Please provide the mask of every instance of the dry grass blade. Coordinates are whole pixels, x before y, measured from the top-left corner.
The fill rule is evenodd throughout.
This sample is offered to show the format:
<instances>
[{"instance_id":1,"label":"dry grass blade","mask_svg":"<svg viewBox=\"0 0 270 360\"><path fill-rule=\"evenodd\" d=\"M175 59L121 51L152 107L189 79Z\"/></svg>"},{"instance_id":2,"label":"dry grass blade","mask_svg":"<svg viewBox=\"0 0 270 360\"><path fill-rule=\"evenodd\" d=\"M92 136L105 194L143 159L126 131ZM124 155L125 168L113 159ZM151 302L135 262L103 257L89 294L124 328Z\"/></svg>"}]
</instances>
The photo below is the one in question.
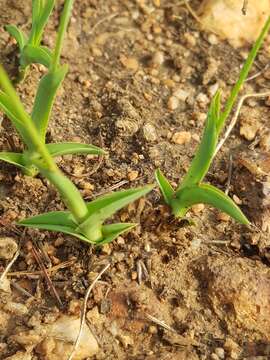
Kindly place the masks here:
<instances>
[{"instance_id":1,"label":"dry grass blade","mask_svg":"<svg viewBox=\"0 0 270 360\"><path fill-rule=\"evenodd\" d=\"M177 333L177 331L170 326L165 323L164 321L160 320L153 316L149 314L146 314L146 317L151 321L162 327L167 330L171 331L175 333Z\"/></svg>"},{"instance_id":2,"label":"dry grass blade","mask_svg":"<svg viewBox=\"0 0 270 360\"><path fill-rule=\"evenodd\" d=\"M12 259L8 264L3 273L1 274L0 279L0 285L3 280L4 280L8 273L10 269L17 259L19 255L19 249L14 255Z\"/></svg>"},{"instance_id":3,"label":"dry grass blade","mask_svg":"<svg viewBox=\"0 0 270 360\"><path fill-rule=\"evenodd\" d=\"M63 307L63 304L50 278L46 268L41 259L39 254L37 250L33 244L32 249L32 251L35 258L40 268L41 269L45 279L52 294L53 294L57 301L60 307Z\"/></svg>"},{"instance_id":4,"label":"dry grass blade","mask_svg":"<svg viewBox=\"0 0 270 360\"><path fill-rule=\"evenodd\" d=\"M243 104L246 99L249 98L253 97L256 98L260 98L270 96L270 91L266 91L268 92L257 93L247 94L241 97L241 98L239 101L234 115L222 138L221 139L218 144L213 155L213 159L214 158L229 136L231 132L236 124Z\"/></svg>"},{"instance_id":5,"label":"dry grass blade","mask_svg":"<svg viewBox=\"0 0 270 360\"><path fill-rule=\"evenodd\" d=\"M80 343L80 339L82 335L83 326L85 322L85 321L87 306L88 299L93 288L101 277L107 270L110 266L110 263L108 263L97 276L87 290L84 300L83 307L81 312L80 327L76 340L74 344L73 349L71 353L68 358L68 360L72 360L78 348Z\"/></svg>"},{"instance_id":6,"label":"dry grass blade","mask_svg":"<svg viewBox=\"0 0 270 360\"><path fill-rule=\"evenodd\" d=\"M9 277L24 277L36 275L43 275L43 271L22 271L18 272L11 272L6 275ZM46 269L47 272L51 274L57 272L58 270L66 268L74 264L75 260L69 260L54 266L48 269Z\"/></svg>"}]
</instances>

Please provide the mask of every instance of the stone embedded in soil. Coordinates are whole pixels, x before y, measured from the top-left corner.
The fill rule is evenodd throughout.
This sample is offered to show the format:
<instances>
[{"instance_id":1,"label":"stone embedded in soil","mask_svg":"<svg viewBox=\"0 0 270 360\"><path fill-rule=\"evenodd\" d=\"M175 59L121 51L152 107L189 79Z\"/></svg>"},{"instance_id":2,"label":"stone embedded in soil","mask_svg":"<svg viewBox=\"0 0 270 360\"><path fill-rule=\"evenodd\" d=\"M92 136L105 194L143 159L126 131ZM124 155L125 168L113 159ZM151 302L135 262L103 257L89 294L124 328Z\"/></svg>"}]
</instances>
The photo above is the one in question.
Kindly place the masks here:
<instances>
[{"instance_id":1,"label":"stone embedded in soil","mask_svg":"<svg viewBox=\"0 0 270 360\"><path fill-rule=\"evenodd\" d=\"M120 62L121 62L123 66L129 70L133 71L137 71L139 67L139 64L136 58L132 58L132 57L129 58L123 55L120 58Z\"/></svg>"},{"instance_id":2,"label":"stone embedded in soil","mask_svg":"<svg viewBox=\"0 0 270 360\"><path fill-rule=\"evenodd\" d=\"M58 360L61 358L68 358L73 349L73 345L76 340L80 326L80 318L73 316L69 316L63 315L52 324L46 324L34 327L34 329L27 331L22 331L17 334L12 336L12 340L24 347L26 349L30 347L35 348L35 352L42 356L42 359L47 360ZM98 352L99 348L98 344L87 325L85 324L83 328L80 344L74 356L73 360L82 360L92 356Z\"/></svg>"},{"instance_id":3,"label":"stone embedded in soil","mask_svg":"<svg viewBox=\"0 0 270 360\"><path fill-rule=\"evenodd\" d=\"M207 295L212 307L219 318L226 322L229 332L234 335L238 330L239 334L245 332L247 337L257 337L263 340L270 341L270 272L267 267L259 263L240 258L232 258L220 255L217 257L213 257L206 259L206 264L203 264L202 279L204 286L207 285Z\"/></svg>"},{"instance_id":4,"label":"stone embedded in soil","mask_svg":"<svg viewBox=\"0 0 270 360\"><path fill-rule=\"evenodd\" d=\"M150 123L146 123L143 127L143 134L145 139L149 142L153 142L157 140L157 135L155 127Z\"/></svg>"},{"instance_id":5,"label":"stone embedded in soil","mask_svg":"<svg viewBox=\"0 0 270 360\"><path fill-rule=\"evenodd\" d=\"M255 137L260 127L260 125L258 122L254 121L255 122L247 122L241 123L240 130L240 135L244 137L246 140L250 141L254 140Z\"/></svg>"},{"instance_id":6,"label":"stone embedded in soil","mask_svg":"<svg viewBox=\"0 0 270 360\"><path fill-rule=\"evenodd\" d=\"M18 246L16 242L13 238L7 237L0 237L0 259L9 260L13 257L18 248Z\"/></svg>"},{"instance_id":7,"label":"stone embedded in soil","mask_svg":"<svg viewBox=\"0 0 270 360\"><path fill-rule=\"evenodd\" d=\"M30 353L21 351L16 352L14 355L13 355L6 358L4 359L9 360L30 360L32 359L32 355Z\"/></svg>"},{"instance_id":8,"label":"stone embedded in soil","mask_svg":"<svg viewBox=\"0 0 270 360\"><path fill-rule=\"evenodd\" d=\"M172 140L175 144L179 144L180 145L189 143L191 139L191 133L186 131L179 131L181 132L177 132L172 136Z\"/></svg>"},{"instance_id":9,"label":"stone embedded in soil","mask_svg":"<svg viewBox=\"0 0 270 360\"><path fill-rule=\"evenodd\" d=\"M239 47L254 42L257 38L270 12L270 4L269 0L248 0L246 15L244 17L242 14L243 1L237 0L204 0L199 9L198 13L204 29L211 31L223 38L227 39L234 47Z\"/></svg>"},{"instance_id":10,"label":"stone embedded in soil","mask_svg":"<svg viewBox=\"0 0 270 360\"><path fill-rule=\"evenodd\" d=\"M176 110L178 108L179 104L179 99L175 96L171 96L168 100L167 106L169 110Z\"/></svg>"}]
</instances>

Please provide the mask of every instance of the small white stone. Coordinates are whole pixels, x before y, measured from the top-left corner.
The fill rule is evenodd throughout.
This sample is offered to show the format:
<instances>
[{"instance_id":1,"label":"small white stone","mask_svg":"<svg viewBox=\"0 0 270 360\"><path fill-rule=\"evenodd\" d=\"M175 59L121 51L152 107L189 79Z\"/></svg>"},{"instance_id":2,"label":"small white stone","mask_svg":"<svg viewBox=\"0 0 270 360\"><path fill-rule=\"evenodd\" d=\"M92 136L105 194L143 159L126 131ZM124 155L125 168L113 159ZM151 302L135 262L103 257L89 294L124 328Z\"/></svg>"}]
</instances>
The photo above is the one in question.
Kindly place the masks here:
<instances>
[{"instance_id":1,"label":"small white stone","mask_svg":"<svg viewBox=\"0 0 270 360\"><path fill-rule=\"evenodd\" d=\"M158 67L162 65L164 62L164 56L163 52L159 51L158 51L154 53L152 59L152 64L154 67Z\"/></svg>"},{"instance_id":2,"label":"small white stone","mask_svg":"<svg viewBox=\"0 0 270 360\"><path fill-rule=\"evenodd\" d=\"M218 39L216 35L212 33L210 34L209 34L208 38L208 42L212 45L217 45L218 43Z\"/></svg>"},{"instance_id":3,"label":"small white stone","mask_svg":"<svg viewBox=\"0 0 270 360\"><path fill-rule=\"evenodd\" d=\"M172 110L176 110L178 108L179 104L179 99L175 96L171 96L168 100L167 107L168 105L168 109Z\"/></svg>"},{"instance_id":4,"label":"small white stone","mask_svg":"<svg viewBox=\"0 0 270 360\"><path fill-rule=\"evenodd\" d=\"M185 100L186 102L186 100L190 94L189 92L183 89L179 88L177 89L173 92L173 96L184 102Z\"/></svg>"},{"instance_id":5,"label":"small white stone","mask_svg":"<svg viewBox=\"0 0 270 360\"><path fill-rule=\"evenodd\" d=\"M179 131L181 132L176 132L172 137L172 141L176 144L183 145L181 144L185 144L189 142L190 142L191 138L191 133L186 131Z\"/></svg>"},{"instance_id":6,"label":"small white stone","mask_svg":"<svg viewBox=\"0 0 270 360\"><path fill-rule=\"evenodd\" d=\"M150 142L153 142L157 140L157 135L155 127L151 124L150 123L146 123L143 127L143 134L146 140Z\"/></svg>"},{"instance_id":7,"label":"small white stone","mask_svg":"<svg viewBox=\"0 0 270 360\"><path fill-rule=\"evenodd\" d=\"M8 260L12 258L17 250L18 248L18 246L14 239L9 237L1 237L0 240L0 259Z\"/></svg>"}]
</instances>

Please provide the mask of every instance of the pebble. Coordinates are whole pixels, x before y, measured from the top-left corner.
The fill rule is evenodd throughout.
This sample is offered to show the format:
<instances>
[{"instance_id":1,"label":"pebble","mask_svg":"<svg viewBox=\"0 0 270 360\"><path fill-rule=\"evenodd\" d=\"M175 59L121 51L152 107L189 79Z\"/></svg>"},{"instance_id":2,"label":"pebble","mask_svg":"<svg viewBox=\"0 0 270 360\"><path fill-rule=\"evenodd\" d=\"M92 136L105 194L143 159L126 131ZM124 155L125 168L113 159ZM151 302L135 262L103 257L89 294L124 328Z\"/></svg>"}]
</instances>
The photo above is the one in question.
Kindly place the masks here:
<instances>
[{"instance_id":1,"label":"pebble","mask_svg":"<svg viewBox=\"0 0 270 360\"><path fill-rule=\"evenodd\" d=\"M145 139L150 142L153 142L157 140L157 135L155 127L151 124L150 123L146 123L143 127L143 134Z\"/></svg>"},{"instance_id":2,"label":"pebble","mask_svg":"<svg viewBox=\"0 0 270 360\"><path fill-rule=\"evenodd\" d=\"M178 108L179 104L179 99L175 96L171 96L168 100L167 106L169 110L176 110Z\"/></svg>"},{"instance_id":3,"label":"pebble","mask_svg":"<svg viewBox=\"0 0 270 360\"><path fill-rule=\"evenodd\" d=\"M215 349L215 353L219 358L220 359L225 359L225 352L223 348L219 347Z\"/></svg>"},{"instance_id":4,"label":"pebble","mask_svg":"<svg viewBox=\"0 0 270 360\"><path fill-rule=\"evenodd\" d=\"M266 133L268 134L265 134L261 137L259 145L262 150L266 151L270 151L270 133Z\"/></svg>"},{"instance_id":5,"label":"pebble","mask_svg":"<svg viewBox=\"0 0 270 360\"><path fill-rule=\"evenodd\" d=\"M220 360L217 354L213 353L212 353L210 357L211 359L212 360Z\"/></svg>"},{"instance_id":6,"label":"pebble","mask_svg":"<svg viewBox=\"0 0 270 360\"><path fill-rule=\"evenodd\" d=\"M18 248L18 246L14 239L9 237L1 237L0 240L0 259L9 260L13 257Z\"/></svg>"},{"instance_id":7,"label":"pebble","mask_svg":"<svg viewBox=\"0 0 270 360\"><path fill-rule=\"evenodd\" d=\"M125 349L126 348L129 346L130 346L134 345L134 341L130 336L122 334L118 334L118 338Z\"/></svg>"},{"instance_id":8,"label":"pebble","mask_svg":"<svg viewBox=\"0 0 270 360\"><path fill-rule=\"evenodd\" d=\"M197 204L192 206L192 211L194 214L198 214L204 210L205 206L204 204Z\"/></svg>"},{"instance_id":9,"label":"pebble","mask_svg":"<svg viewBox=\"0 0 270 360\"><path fill-rule=\"evenodd\" d=\"M164 57L164 53L160 51L158 51L153 54L151 63L153 67L159 67L163 64L165 59Z\"/></svg>"},{"instance_id":10,"label":"pebble","mask_svg":"<svg viewBox=\"0 0 270 360\"><path fill-rule=\"evenodd\" d=\"M234 202L238 205L242 205L242 201L238 196L234 194L232 198L233 198Z\"/></svg>"},{"instance_id":11,"label":"pebble","mask_svg":"<svg viewBox=\"0 0 270 360\"><path fill-rule=\"evenodd\" d=\"M259 128L259 124L256 122L252 123L245 123L241 125L240 130L240 135L244 137L246 140L250 141L254 140L255 137Z\"/></svg>"},{"instance_id":12,"label":"pebble","mask_svg":"<svg viewBox=\"0 0 270 360\"><path fill-rule=\"evenodd\" d=\"M223 221L224 222L228 222L230 220L230 216L227 214L223 212L218 212L217 216L217 220Z\"/></svg>"},{"instance_id":13,"label":"pebble","mask_svg":"<svg viewBox=\"0 0 270 360\"><path fill-rule=\"evenodd\" d=\"M101 250L102 254L110 255L112 251L110 244L106 243L103 245L102 246Z\"/></svg>"},{"instance_id":14,"label":"pebble","mask_svg":"<svg viewBox=\"0 0 270 360\"><path fill-rule=\"evenodd\" d=\"M199 105L204 106L208 104L209 103L209 99L207 95L203 93L199 93L196 99L199 104Z\"/></svg>"},{"instance_id":15,"label":"pebble","mask_svg":"<svg viewBox=\"0 0 270 360\"><path fill-rule=\"evenodd\" d=\"M136 170L133 170L129 171L127 176L129 181L133 181L138 178L139 172Z\"/></svg>"},{"instance_id":16,"label":"pebble","mask_svg":"<svg viewBox=\"0 0 270 360\"><path fill-rule=\"evenodd\" d=\"M217 45L218 43L218 39L216 35L212 33L208 36L208 42L212 45Z\"/></svg>"},{"instance_id":17,"label":"pebble","mask_svg":"<svg viewBox=\"0 0 270 360\"><path fill-rule=\"evenodd\" d=\"M139 67L139 64L136 58L131 58L133 57L128 58L124 56L122 56L121 55L120 60L123 66L130 70L137 71Z\"/></svg>"},{"instance_id":18,"label":"pebble","mask_svg":"<svg viewBox=\"0 0 270 360\"><path fill-rule=\"evenodd\" d=\"M172 137L172 141L176 144L182 145L183 144L189 143L191 139L191 133L186 131L179 131L181 132L176 132Z\"/></svg>"},{"instance_id":19,"label":"pebble","mask_svg":"<svg viewBox=\"0 0 270 360\"><path fill-rule=\"evenodd\" d=\"M188 97L190 94L191 93L181 88L179 88L177 89L173 92L173 96L180 100L185 102Z\"/></svg>"}]
</instances>

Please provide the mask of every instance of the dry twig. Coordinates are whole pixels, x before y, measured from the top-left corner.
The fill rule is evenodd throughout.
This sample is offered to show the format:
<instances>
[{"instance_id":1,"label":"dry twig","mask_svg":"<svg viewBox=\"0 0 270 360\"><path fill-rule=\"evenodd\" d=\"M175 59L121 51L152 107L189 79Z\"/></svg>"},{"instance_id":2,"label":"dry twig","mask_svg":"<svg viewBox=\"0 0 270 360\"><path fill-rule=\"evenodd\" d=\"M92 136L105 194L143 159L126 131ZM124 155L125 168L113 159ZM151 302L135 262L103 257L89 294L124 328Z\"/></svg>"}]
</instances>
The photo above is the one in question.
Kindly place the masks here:
<instances>
[{"instance_id":1,"label":"dry twig","mask_svg":"<svg viewBox=\"0 0 270 360\"><path fill-rule=\"evenodd\" d=\"M266 91L268 92L257 93L247 94L242 96L239 101L235 112L231 122L225 132L223 136L219 142L215 150L213 157L214 158L229 136L235 125L238 119L240 111L242 107L244 101L248 98L253 97L258 98L270 96L270 91Z\"/></svg>"},{"instance_id":2,"label":"dry twig","mask_svg":"<svg viewBox=\"0 0 270 360\"><path fill-rule=\"evenodd\" d=\"M43 263L37 250L33 244L32 249L32 251L35 258L39 266L43 273L45 279L51 292L55 297L57 301L61 308L63 305L63 304L56 290L44 264Z\"/></svg>"},{"instance_id":3,"label":"dry twig","mask_svg":"<svg viewBox=\"0 0 270 360\"><path fill-rule=\"evenodd\" d=\"M88 299L93 288L96 284L100 278L107 270L110 266L110 263L108 263L97 276L87 290L86 294L85 295L83 306L81 313L80 326L78 334L71 353L68 358L68 360L72 360L78 348L80 341L82 333L84 323L85 323L86 312L87 310L87 305Z\"/></svg>"},{"instance_id":4,"label":"dry twig","mask_svg":"<svg viewBox=\"0 0 270 360\"><path fill-rule=\"evenodd\" d=\"M153 322L162 327L166 329L166 330L173 331L171 332L177 333L177 331L170 326L165 323L164 321L160 320L153 316L149 314L146 314L146 317Z\"/></svg>"},{"instance_id":5,"label":"dry twig","mask_svg":"<svg viewBox=\"0 0 270 360\"><path fill-rule=\"evenodd\" d=\"M8 264L3 273L1 274L0 279L0 283L4 280L8 273L10 269L17 259L19 255L19 249L14 255L12 259Z\"/></svg>"}]
</instances>

